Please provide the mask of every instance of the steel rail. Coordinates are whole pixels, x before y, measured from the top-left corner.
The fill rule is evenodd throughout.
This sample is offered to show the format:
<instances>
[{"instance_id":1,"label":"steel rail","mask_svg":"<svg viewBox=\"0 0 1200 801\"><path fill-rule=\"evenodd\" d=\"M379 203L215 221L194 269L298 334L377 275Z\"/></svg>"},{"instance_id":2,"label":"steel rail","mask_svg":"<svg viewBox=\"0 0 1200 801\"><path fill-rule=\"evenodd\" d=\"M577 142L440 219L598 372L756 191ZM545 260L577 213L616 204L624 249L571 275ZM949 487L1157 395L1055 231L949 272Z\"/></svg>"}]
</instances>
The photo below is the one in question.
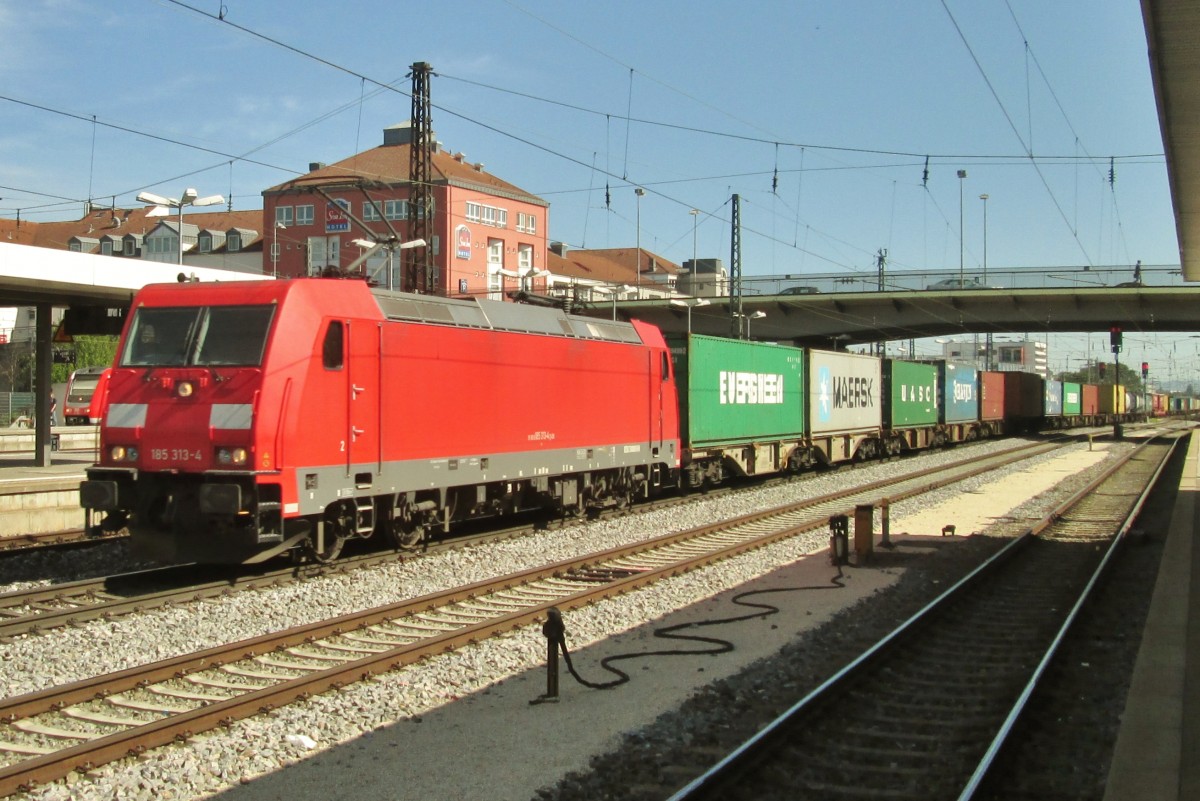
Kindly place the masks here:
<instances>
[{"instance_id":1,"label":"steel rail","mask_svg":"<svg viewBox=\"0 0 1200 801\"><path fill-rule=\"evenodd\" d=\"M672 795L667 801L684 801L712 797L757 759L760 751L789 726L809 714L819 705L857 680L871 666L913 634L916 629L967 592L971 588L1028 545L1144 450L1151 438L1104 470L1086 486L1058 505L1041 520L973 570L832 676L827 679L755 734ZM1126 532L1149 490L1145 490L1139 497L1138 502L1120 524L1114 543ZM994 742L976 770L982 776L1000 746ZM1018 715L1019 711L1006 716L1006 734ZM1155 481L1160 476L1168 454L1159 465L1154 474ZM1087 585L1089 591L1096 579L1094 575ZM1061 633L1053 639L1056 646L1061 638ZM1023 704L1030 689L1020 699Z\"/></svg>"},{"instance_id":2,"label":"steel rail","mask_svg":"<svg viewBox=\"0 0 1200 801\"><path fill-rule=\"evenodd\" d=\"M157 568L98 579L88 579L0 594L0 639L101 618L109 618L178 603L223 595L231 591L276 586L319 573L353 570L413 558L414 554L389 552L346 557L328 566L291 566L245 576L230 576L175 588L144 593L131 593L115 586L117 582L161 585L195 567ZM806 500L804 505L815 506L831 503L861 493L873 493L895 485L899 481L910 481L976 466L971 472L952 478L951 483L1062 447L1061 443L1034 442L997 454L958 460L946 466L924 469ZM511 537L529 530L528 526L440 542L430 547L428 553ZM666 503L679 503L678 498Z\"/></svg>"},{"instance_id":3,"label":"steel rail","mask_svg":"<svg viewBox=\"0 0 1200 801\"><path fill-rule=\"evenodd\" d=\"M19 723L68 710L78 705L175 680L257 658L276 668L289 650L303 647L302 660L324 639L344 636L358 643L383 647L381 626L412 627L429 633L426 637L315 671L298 663L290 669L309 673L227 698L217 699L168 717L0 767L0 794L59 778L76 769L84 769L349 683L542 620L551 606L569 610L774 543L827 524L829 509L817 511L808 504L793 504L682 532L674 533L438 593L160 661L156 663L0 701L0 718L9 729L40 735L47 726L30 725L22 729ZM707 553L687 555L661 565L605 570L605 566L645 554L706 538L714 541ZM527 606L455 627L453 605L471 602L474 615L492 593L500 593L495 605L508 604L528 586ZM885 485L897 498L940 487L925 474L907 477L907 487L898 491L894 482L873 482L874 493ZM859 491L829 501L845 511L870 494ZM956 482L983 469L959 464ZM743 531L741 542L729 542L730 530ZM762 531L771 517L777 518L774 530ZM86 739L91 735L77 732L72 739ZM572 584L573 571L585 573ZM242 675L258 675L252 670L242 669ZM443 626L454 626L446 630L429 632ZM355 650L339 644L338 650Z\"/></svg>"}]
</instances>

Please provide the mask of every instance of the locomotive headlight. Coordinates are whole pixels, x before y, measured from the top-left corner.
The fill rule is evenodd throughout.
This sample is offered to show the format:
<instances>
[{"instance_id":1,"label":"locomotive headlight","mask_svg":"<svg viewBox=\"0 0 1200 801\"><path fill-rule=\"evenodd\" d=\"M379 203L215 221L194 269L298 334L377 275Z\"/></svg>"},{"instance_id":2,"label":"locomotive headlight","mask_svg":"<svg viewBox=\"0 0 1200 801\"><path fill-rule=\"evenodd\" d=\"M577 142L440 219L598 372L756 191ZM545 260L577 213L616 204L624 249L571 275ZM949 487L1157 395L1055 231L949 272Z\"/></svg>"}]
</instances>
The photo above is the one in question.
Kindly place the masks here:
<instances>
[{"instance_id":1,"label":"locomotive headlight","mask_svg":"<svg viewBox=\"0 0 1200 801\"><path fill-rule=\"evenodd\" d=\"M248 453L246 449L242 447L225 447L217 449L217 462L222 465L244 465L248 457Z\"/></svg>"},{"instance_id":2,"label":"locomotive headlight","mask_svg":"<svg viewBox=\"0 0 1200 801\"><path fill-rule=\"evenodd\" d=\"M115 462L133 462L137 460L138 452L136 447L130 446L115 445L110 448L110 457Z\"/></svg>"},{"instance_id":3,"label":"locomotive headlight","mask_svg":"<svg viewBox=\"0 0 1200 801\"><path fill-rule=\"evenodd\" d=\"M179 397L184 398L190 397L194 392L194 384L190 381L180 381L176 387L176 392Z\"/></svg>"}]
</instances>

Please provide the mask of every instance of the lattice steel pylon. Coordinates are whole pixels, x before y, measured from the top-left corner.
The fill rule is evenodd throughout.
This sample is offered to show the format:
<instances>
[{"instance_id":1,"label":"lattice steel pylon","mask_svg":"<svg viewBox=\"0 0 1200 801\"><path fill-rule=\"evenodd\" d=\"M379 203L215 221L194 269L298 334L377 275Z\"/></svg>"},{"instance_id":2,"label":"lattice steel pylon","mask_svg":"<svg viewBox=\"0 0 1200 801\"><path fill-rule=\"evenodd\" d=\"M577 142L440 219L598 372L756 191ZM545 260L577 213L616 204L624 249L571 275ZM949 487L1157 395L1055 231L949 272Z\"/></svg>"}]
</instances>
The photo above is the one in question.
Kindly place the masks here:
<instances>
[{"instance_id":1,"label":"lattice steel pylon","mask_svg":"<svg viewBox=\"0 0 1200 801\"><path fill-rule=\"evenodd\" d=\"M741 283L742 275L741 252L740 207L740 197L737 193L732 198L731 258L730 263L730 292L731 336L736 339L745 339L745 320L742 310L742 288Z\"/></svg>"},{"instance_id":2,"label":"lattice steel pylon","mask_svg":"<svg viewBox=\"0 0 1200 801\"><path fill-rule=\"evenodd\" d=\"M430 116L430 78L434 74L430 63L418 62L411 66L412 92L411 118L412 140L410 152L409 239L424 239L429 245L405 251L405 290L425 294L440 294L440 277L433 261L433 224L434 200L432 180L432 161L434 141Z\"/></svg>"}]
</instances>

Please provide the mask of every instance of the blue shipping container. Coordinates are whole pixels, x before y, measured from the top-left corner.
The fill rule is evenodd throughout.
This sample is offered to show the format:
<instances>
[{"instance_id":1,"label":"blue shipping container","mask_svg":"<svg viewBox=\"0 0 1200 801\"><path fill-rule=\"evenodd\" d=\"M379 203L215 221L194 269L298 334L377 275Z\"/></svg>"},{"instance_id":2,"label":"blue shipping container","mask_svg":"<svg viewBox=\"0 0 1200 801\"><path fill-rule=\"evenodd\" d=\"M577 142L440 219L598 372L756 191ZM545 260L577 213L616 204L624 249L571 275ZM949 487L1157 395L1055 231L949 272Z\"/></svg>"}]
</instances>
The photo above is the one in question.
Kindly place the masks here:
<instances>
[{"instance_id":1,"label":"blue shipping container","mask_svg":"<svg viewBox=\"0 0 1200 801\"><path fill-rule=\"evenodd\" d=\"M1048 380L1044 382L1044 413L1047 417L1063 415L1063 382L1054 380Z\"/></svg>"},{"instance_id":2,"label":"blue shipping container","mask_svg":"<svg viewBox=\"0 0 1200 801\"><path fill-rule=\"evenodd\" d=\"M979 420L978 370L972 366L947 362L939 362L939 385L942 396L938 405L944 415L939 422L943 424L973 422Z\"/></svg>"}]
</instances>

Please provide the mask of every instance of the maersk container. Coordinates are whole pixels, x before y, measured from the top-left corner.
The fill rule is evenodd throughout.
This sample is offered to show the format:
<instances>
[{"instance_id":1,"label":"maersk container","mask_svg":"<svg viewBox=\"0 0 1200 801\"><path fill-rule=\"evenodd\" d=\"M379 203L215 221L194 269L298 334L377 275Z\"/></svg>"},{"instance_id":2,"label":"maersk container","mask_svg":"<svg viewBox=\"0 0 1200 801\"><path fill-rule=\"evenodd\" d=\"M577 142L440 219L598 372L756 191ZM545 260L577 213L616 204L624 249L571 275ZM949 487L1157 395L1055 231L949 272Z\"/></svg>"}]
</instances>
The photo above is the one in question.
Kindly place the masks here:
<instances>
[{"instance_id":1,"label":"maersk container","mask_svg":"<svg viewBox=\"0 0 1200 801\"><path fill-rule=\"evenodd\" d=\"M882 361L874 357L856 354L811 350L809 354L808 387L807 397L809 420L812 434L850 433L877 430L882 426Z\"/></svg>"},{"instance_id":2,"label":"maersk container","mask_svg":"<svg viewBox=\"0 0 1200 801\"><path fill-rule=\"evenodd\" d=\"M991 371L984 371L980 374L980 421L996 421L1004 419L1005 403L1005 390L1004 373Z\"/></svg>"},{"instance_id":3,"label":"maersk container","mask_svg":"<svg viewBox=\"0 0 1200 801\"><path fill-rule=\"evenodd\" d=\"M1099 411L1103 414L1124 414L1127 410L1125 404L1125 391L1123 386L1117 385L1104 385L1099 388Z\"/></svg>"},{"instance_id":4,"label":"maersk container","mask_svg":"<svg viewBox=\"0 0 1200 801\"><path fill-rule=\"evenodd\" d=\"M1053 380L1046 380L1044 383L1044 395L1043 412L1046 417L1061 417L1064 413L1064 382Z\"/></svg>"},{"instance_id":5,"label":"maersk container","mask_svg":"<svg viewBox=\"0 0 1200 801\"><path fill-rule=\"evenodd\" d=\"M1065 416L1076 416L1082 414L1082 385L1078 383L1066 382L1062 382L1062 411Z\"/></svg>"},{"instance_id":6,"label":"maersk container","mask_svg":"<svg viewBox=\"0 0 1200 801\"><path fill-rule=\"evenodd\" d=\"M938 424L938 374L937 365L887 359L883 361L884 401L884 418L893 429L932 426Z\"/></svg>"},{"instance_id":7,"label":"maersk container","mask_svg":"<svg viewBox=\"0 0 1200 801\"><path fill-rule=\"evenodd\" d=\"M1040 375L1018 371L1002 372L1005 383L1005 420L1029 420L1039 418L1043 415L1043 379Z\"/></svg>"},{"instance_id":8,"label":"maersk container","mask_svg":"<svg viewBox=\"0 0 1200 801\"><path fill-rule=\"evenodd\" d=\"M681 425L685 447L706 447L732 443L802 437L805 431L804 386L804 352L801 348L692 334L687 340L689 346L683 347L681 339L671 338L677 379L687 385L679 394L682 400Z\"/></svg>"},{"instance_id":9,"label":"maersk container","mask_svg":"<svg viewBox=\"0 0 1200 801\"><path fill-rule=\"evenodd\" d=\"M973 366L948 362L938 362L940 396L939 397L940 424L969 423L979 420L979 396L978 391L979 371Z\"/></svg>"}]
</instances>

